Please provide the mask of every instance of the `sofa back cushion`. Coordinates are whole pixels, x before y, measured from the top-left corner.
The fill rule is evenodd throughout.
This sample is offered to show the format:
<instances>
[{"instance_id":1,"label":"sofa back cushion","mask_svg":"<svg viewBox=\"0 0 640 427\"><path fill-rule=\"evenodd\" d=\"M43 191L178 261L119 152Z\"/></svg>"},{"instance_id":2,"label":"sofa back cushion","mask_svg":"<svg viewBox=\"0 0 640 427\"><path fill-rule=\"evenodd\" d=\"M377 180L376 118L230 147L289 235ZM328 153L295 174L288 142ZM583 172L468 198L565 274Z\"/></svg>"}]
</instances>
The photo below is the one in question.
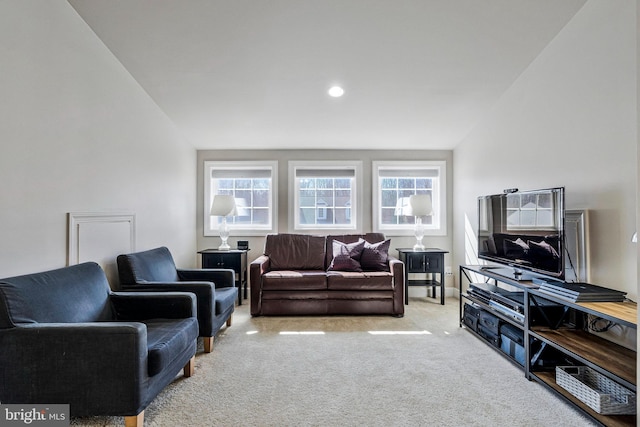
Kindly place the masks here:
<instances>
[{"instance_id":1,"label":"sofa back cushion","mask_svg":"<svg viewBox=\"0 0 640 427\"><path fill-rule=\"evenodd\" d=\"M365 234L357 234L335 235L328 235L326 239L326 246L325 269L328 269L331 264L333 260L333 241L336 240L343 243L349 244L357 242L360 238L370 243L375 243L380 242L385 240L385 237L383 233L367 233Z\"/></svg>"},{"instance_id":2,"label":"sofa back cushion","mask_svg":"<svg viewBox=\"0 0 640 427\"><path fill-rule=\"evenodd\" d=\"M147 282L175 282L179 281L177 270L174 261L170 252L167 247L161 247L150 250L122 255L117 256L117 262L120 280L121 284L139 284Z\"/></svg>"},{"instance_id":3,"label":"sofa back cushion","mask_svg":"<svg viewBox=\"0 0 640 427\"><path fill-rule=\"evenodd\" d=\"M50 271L0 279L0 328L8 328L17 324L32 323L75 323L113 320L114 316L109 298L110 290L109 284L102 268L96 263L89 262Z\"/></svg>"},{"instance_id":4,"label":"sofa back cushion","mask_svg":"<svg viewBox=\"0 0 640 427\"><path fill-rule=\"evenodd\" d=\"M325 237L321 236L294 234L267 234L264 253L269 257L271 270L325 270Z\"/></svg>"}]
</instances>

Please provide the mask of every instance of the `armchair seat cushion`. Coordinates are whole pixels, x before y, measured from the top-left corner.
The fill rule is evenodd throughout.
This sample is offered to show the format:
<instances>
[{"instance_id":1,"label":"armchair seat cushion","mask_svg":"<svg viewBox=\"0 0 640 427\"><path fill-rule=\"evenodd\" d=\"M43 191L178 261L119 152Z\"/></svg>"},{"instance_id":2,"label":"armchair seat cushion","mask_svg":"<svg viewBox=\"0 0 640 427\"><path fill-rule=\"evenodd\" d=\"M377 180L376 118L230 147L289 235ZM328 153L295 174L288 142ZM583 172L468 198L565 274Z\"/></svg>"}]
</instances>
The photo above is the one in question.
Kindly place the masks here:
<instances>
[{"instance_id":1,"label":"armchair seat cushion","mask_svg":"<svg viewBox=\"0 0 640 427\"><path fill-rule=\"evenodd\" d=\"M215 291L215 314L220 315L225 313L235 308L235 302L237 298L237 289L232 287L228 287L226 288L217 288Z\"/></svg>"},{"instance_id":2,"label":"armchair seat cushion","mask_svg":"<svg viewBox=\"0 0 640 427\"><path fill-rule=\"evenodd\" d=\"M181 319L152 319L143 321L147 327L148 367L148 375L153 376L165 370L195 339L198 335L198 323L195 317Z\"/></svg>"}]
</instances>

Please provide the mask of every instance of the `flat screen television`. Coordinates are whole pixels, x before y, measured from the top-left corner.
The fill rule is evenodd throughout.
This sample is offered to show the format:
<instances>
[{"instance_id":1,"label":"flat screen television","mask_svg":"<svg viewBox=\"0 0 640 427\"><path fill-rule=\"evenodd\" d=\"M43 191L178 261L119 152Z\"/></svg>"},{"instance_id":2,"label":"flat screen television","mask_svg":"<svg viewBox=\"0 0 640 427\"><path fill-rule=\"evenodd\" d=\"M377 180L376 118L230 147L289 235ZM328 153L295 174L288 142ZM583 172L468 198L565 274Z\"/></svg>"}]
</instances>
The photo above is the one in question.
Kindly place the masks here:
<instances>
[{"instance_id":1,"label":"flat screen television","mask_svg":"<svg viewBox=\"0 0 640 427\"><path fill-rule=\"evenodd\" d=\"M533 276L553 277L560 280L564 279L565 222L564 187L528 191L506 190L501 194L482 196L478 198L478 255L480 259L497 263L508 268L496 273L507 275L519 280L529 279Z\"/></svg>"}]
</instances>

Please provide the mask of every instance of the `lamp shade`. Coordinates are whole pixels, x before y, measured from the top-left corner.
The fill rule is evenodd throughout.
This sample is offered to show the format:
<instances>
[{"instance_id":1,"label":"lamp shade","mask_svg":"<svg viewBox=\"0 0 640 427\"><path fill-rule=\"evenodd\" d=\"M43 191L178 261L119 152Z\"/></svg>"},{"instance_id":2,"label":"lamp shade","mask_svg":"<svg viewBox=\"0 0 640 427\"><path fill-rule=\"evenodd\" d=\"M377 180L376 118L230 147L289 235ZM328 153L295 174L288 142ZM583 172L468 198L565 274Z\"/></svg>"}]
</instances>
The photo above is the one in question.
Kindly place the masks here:
<instances>
[{"instance_id":1,"label":"lamp shade","mask_svg":"<svg viewBox=\"0 0 640 427\"><path fill-rule=\"evenodd\" d=\"M215 195L212 203L210 215L215 216L232 216L236 214L236 207L235 200L234 196L230 195Z\"/></svg>"},{"instance_id":2,"label":"lamp shade","mask_svg":"<svg viewBox=\"0 0 640 427\"><path fill-rule=\"evenodd\" d=\"M411 209L411 215L416 216L423 216L432 214L432 204L431 195L421 194L419 195L413 195L409 197L409 202Z\"/></svg>"}]
</instances>

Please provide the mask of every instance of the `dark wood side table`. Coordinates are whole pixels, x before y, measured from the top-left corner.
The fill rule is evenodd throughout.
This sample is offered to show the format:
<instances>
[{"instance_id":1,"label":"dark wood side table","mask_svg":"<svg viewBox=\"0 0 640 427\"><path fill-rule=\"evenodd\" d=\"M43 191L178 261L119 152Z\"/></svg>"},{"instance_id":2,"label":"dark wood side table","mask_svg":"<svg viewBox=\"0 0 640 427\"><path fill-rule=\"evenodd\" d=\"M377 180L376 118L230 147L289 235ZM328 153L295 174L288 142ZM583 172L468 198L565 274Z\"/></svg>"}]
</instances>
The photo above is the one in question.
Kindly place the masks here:
<instances>
[{"instance_id":1,"label":"dark wood side table","mask_svg":"<svg viewBox=\"0 0 640 427\"><path fill-rule=\"evenodd\" d=\"M242 290L244 287L244 299L248 299L248 271L247 254L250 249L243 250L237 249L224 250L212 249L207 249L198 252L202 257L202 268L222 268L233 269L235 272L235 285L238 289L238 305L242 305Z\"/></svg>"},{"instance_id":2,"label":"dark wood side table","mask_svg":"<svg viewBox=\"0 0 640 427\"><path fill-rule=\"evenodd\" d=\"M436 248L427 248L423 250L415 250L412 248L396 248L399 254L399 258L405 265L405 304L408 305L408 292L409 286L423 286L430 287L432 294L432 298L436 297L435 287L440 287L441 305L445 305L445 277L444 254L449 252ZM430 274L430 279L419 279L409 280L409 274L413 273ZM438 279L434 276L438 274Z\"/></svg>"}]
</instances>

